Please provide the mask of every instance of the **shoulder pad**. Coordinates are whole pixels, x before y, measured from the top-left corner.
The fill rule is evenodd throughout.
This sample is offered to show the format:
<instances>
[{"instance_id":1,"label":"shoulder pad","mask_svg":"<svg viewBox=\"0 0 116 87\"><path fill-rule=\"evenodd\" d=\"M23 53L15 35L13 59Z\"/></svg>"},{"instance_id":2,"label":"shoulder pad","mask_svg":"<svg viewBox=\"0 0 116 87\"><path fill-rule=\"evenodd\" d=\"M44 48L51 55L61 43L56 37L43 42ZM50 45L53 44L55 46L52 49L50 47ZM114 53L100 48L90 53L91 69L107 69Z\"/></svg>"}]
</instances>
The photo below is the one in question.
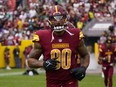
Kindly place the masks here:
<instances>
[{"instance_id":1,"label":"shoulder pad","mask_svg":"<svg viewBox=\"0 0 116 87\"><path fill-rule=\"evenodd\" d=\"M83 37L84 39L84 36L81 30L79 33L79 39L80 41Z\"/></svg>"},{"instance_id":2,"label":"shoulder pad","mask_svg":"<svg viewBox=\"0 0 116 87\"><path fill-rule=\"evenodd\" d=\"M35 33L32 40L34 42L38 42L40 40L38 35Z\"/></svg>"}]
</instances>

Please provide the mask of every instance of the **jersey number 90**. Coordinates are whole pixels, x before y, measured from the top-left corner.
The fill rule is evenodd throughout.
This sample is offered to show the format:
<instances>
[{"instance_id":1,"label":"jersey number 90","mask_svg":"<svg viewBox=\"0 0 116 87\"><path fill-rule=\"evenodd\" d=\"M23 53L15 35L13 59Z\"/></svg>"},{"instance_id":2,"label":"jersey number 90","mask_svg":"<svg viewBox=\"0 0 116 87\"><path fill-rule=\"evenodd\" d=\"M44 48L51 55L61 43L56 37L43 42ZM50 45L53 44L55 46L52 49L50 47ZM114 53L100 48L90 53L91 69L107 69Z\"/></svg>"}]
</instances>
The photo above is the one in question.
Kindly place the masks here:
<instances>
[{"instance_id":1,"label":"jersey number 90","mask_svg":"<svg viewBox=\"0 0 116 87\"><path fill-rule=\"evenodd\" d=\"M57 64L57 70L61 68L65 69L69 69L71 65L71 55L72 51L70 49L66 48L67 49L63 49L61 52L59 49L53 49L51 52L51 58L53 58L57 57L57 59L60 63Z\"/></svg>"}]
</instances>

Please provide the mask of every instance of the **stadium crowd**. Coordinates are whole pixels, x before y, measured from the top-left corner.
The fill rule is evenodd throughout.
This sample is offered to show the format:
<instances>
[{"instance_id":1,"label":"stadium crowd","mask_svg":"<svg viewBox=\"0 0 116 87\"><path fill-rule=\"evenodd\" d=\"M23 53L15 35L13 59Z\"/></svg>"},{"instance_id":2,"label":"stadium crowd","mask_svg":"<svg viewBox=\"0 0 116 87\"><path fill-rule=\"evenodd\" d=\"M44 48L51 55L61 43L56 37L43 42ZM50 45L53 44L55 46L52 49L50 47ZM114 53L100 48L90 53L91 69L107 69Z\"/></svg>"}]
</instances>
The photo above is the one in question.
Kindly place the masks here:
<instances>
[{"instance_id":1,"label":"stadium crowd","mask_svg":"<svg viewBox=\"0 0 116 87\"><path fill-rule=\"evenodd\" d=\"M35 31L39 29L47 29L49 28L49 24L47 21L47 10L51 8L51 6L55 4L59 4L66 8L69 14L69 21L76 27L80 29L83 29L84 26L94 18L96 18L100 20L100 21L104 20L105 17L111 17L110 20L114 20L114 25L116 22L116 15L115 0L17 0L15 8L11 8L11 4L7 3L10 1L8 0L0 0L0 37L0 41L2 44L3 45L12 45L21 44L21 40L27 40L32 39L32 37ZM26 3L29 5L25 6L25 4Z\"/></svg>"}]
</instances>

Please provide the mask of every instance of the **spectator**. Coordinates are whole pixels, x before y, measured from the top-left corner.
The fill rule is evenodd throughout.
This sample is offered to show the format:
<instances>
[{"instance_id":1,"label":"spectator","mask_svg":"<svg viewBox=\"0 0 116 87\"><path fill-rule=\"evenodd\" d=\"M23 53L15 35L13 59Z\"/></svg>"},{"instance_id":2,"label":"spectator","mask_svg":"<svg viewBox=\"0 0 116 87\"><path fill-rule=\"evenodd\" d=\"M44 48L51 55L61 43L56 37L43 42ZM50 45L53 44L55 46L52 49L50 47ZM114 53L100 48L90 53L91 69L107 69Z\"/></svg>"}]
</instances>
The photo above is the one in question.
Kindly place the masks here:
<instances>
[{"instance_id":1,"label":"spectator","mask_svg":"<svg viewBox=\"0 0 116 87\"><path fill-rule=\"evenodd\" d=\"M29 39L27 35L26 36L26 32L24 32L23 31L21 40L28 40Z\"/></svg>"},{"instance_id":2,"label":"spectator","mask_svg":"<svg viewBox=\"0 0 116 87\"><path fill-rule=\"evenodd\" d=\"M20 13L19 17L22 21L24 23L27 17L27 13L25 11L21 11L21 15Z\"/></svg>"},{"instance_id":3,"label":"spectator","mask_svg":"<svg viewBox=\"0 0 116 87\"><path fill-rule=\"evenodd\" d=\"M79 20L77 23L77 28L78 28L82 30L82 29L84 25L82 21L83 20Z\"/></svg>"},{"instance_id":4,"label":"spectator","mask_svg":"<svg viewBox=\"0 0 116 87\"><path fill-rule=\"evenodd\" d=\"M16 9L19 5L24 6L22 4L23 0L16 0Z\"/></svg>"},{"instance_id":5,"label":"spectator","mask_svg":"<svg viewBox=\"0 0 116 87\"><path fill-rule=\"evenodd\" d=\"M90 10L88 14L89 16L89 21L91 21L94 17L94 13Z\"/></svg>"},{"instance_id":6,"label":"spectator","mask_svg":"<svg viewBox=\"0 0 116 87\"><path fill-rule=\"evenodd\" d=\"M22 74L25 75L38 75L38 72L34 69L31 68L26 64L25 63L26 67L26 71ZM28 45L30 46L26 47L23 53L25 57L25 61L27 61L27 59L29 55L29 54L31 51L33 47L31 46L33 45Z\"/></svg>"},{"instance_id":7,"label":"spectator","mask_svg":"<svg viewBox=\"0 0 116 87\"><path fill-rule=\"evenodd\" d=\"M9 67L10 59L10 50L7 46L4 51L4 60L5 58L6 68L7 70L11 70L10 65Z\"/></svg>"},{"instance_id":8,"label":"spectator","mask_svg":"<svg viewBox=\"0 0 116 87\"><path fill-rule=\"evenodd\" d=\"M10 46L13 45L13 38L14 38L12 33L11 32L8 36L7 40L8 44L6 44Z\"/></svg>"},{"instance_id":9,"label":"spectator","mask_svg":"<svg viewBox=\"0 0 116 87\"><path fill-rule=\"evenodd\" d=\"M29 31L33 31L34 29L34 19L32 18L31 17L28 21L29 24L28 29Z\"/></svg>"},{"instance_id":10,"label":"spectator","mask_svg":"<svg viewBox=\"0 0 116 87\"><path fill-rule=\"evenodd\" d=\"M32 18L36 16L37 14L37 13L34 7L30 7L29 13L29 17Z\"/></svg>"},{"instance_id":11,"label":"spectator","mask_svg":"<svg viewBox=\"0 0 116 87\"><path fill-rule=\"evenodd\" d=\"M21 18L19 18L17 22L17 28L19 31L23 31L22 30L24 27L24 23L23 23Z\"/></svg>"},{"instance_id":12,"label":"spectator","mask_svg":"<svg viewBox=\"0 0 116 87\"><path fill-rule=\"evenodd\" d=\"M18 45L17 44L15 49L14 47L13 53L16 65L16 68L21 68L21 63L20 54L20 50Z\"/></svg>"}]
</instances>

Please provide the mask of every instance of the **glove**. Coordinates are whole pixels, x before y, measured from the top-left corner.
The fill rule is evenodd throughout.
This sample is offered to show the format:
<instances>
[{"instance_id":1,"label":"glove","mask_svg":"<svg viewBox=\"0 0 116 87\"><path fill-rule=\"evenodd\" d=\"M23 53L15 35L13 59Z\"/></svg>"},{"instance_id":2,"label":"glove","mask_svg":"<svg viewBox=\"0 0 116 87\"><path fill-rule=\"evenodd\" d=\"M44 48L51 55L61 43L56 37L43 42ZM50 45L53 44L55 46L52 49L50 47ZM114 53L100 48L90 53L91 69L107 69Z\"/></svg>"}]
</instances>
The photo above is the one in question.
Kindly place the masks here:
<instances>
[{"instance_id":1,"label":"glove","mask_svg":"<svg viewBox=\"0 0 116 87\"><path fill-rule=\"evenodd\" d=\"M56 70L56 67L57 63L61 63L55 59L58 59L56 58L52 58L54 59L50 59L46 61L44 61L43 66L44 69L47 70Z\"/></svg>"},{"instance_id":2,"label":"glove","mask_svg":"<svg viewBox=\"0 0 116 87\"><path fill-rule=\"evenodd\" d=\"M106 61L107 62L108 61L108 57L104 57L103 59L102 57L102 61Z\"/></svg>"},{"instance_id":3,"label":"glove","mask_svg":"<svg viewBox=\"0 0 116 87\"><path fill-rule=\"evenodd\" d=\"M80 81L85 77L86 73L86 68L82 66L78 68L71 69L71 73L76 79Z\"/></svg>"}]
</instances>

